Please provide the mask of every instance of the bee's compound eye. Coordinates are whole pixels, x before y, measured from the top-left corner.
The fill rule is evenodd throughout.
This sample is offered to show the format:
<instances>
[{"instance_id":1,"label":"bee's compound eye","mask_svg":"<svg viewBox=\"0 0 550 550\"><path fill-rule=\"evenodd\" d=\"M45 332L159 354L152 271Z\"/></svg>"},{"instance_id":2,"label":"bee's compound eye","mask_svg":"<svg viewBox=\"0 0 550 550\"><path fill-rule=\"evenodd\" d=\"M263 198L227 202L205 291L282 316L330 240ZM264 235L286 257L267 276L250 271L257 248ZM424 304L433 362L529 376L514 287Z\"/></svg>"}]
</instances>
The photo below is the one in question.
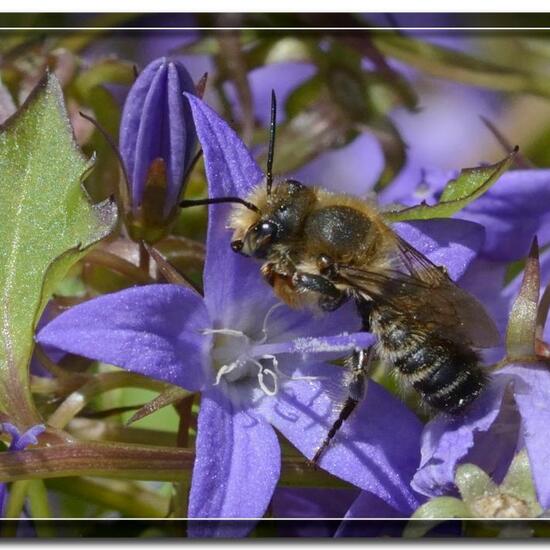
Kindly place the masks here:
<instances>
[{"instance_id":1,"label":"bee's compound eye","mask_svg":"<svg viewBox=\"0 0 550 550\"><path fill-rule=\"evenodd\" d=\"M257 225L254 229L258 236L262 238L273 238L277 231L277 227L274 223L269 221L265 221Z\"/></svg>"},{"instance_id":2,"label":"bee's compound eye","mask_svg":"<svg viewBox=\"0 0 550 550\"><path fill-rule=\"evenodd\" d=\"M231 247L234 252L238 253L242 250L243 246L243 241L241 240L235 240L231 242Z\"/></svg>"}]
</instances>

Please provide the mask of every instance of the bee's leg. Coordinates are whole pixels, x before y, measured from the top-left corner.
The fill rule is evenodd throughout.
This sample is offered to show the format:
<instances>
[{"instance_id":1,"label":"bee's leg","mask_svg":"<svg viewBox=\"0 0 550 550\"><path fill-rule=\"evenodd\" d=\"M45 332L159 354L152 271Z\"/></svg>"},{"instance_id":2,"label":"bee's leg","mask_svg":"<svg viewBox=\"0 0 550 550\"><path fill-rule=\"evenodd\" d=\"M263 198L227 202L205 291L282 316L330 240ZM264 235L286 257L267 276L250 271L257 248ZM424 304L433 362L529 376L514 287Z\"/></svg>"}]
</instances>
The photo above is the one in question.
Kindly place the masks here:
<instances>
[{"instance_id":1,"label":"bee's leg","mask_svg":"<svg viewBox=\"0 0 550 550\"><path fill-rule=\"evenodd\" d=\"M339 308L348 298L347 293L337 288L333 283L323 276L319 275L302 272L295 272L292 278L293 283L296 290L303 290L316 292L320 294L319 303L319 307L324 311L333 311Z\"/></svg>"},{"instance_id":2,"label":"bee's leg","mask_svg":"<svg viewBox=\"0 0 550 550\"><path fill-rule=\"evenodd\" d=\"M348 368L349 376L347 384L347 397L337 418L327 434L325 438L312 459L313 464L317 463L342 425L349 417L363 398L367 387L369 370L374 354L372 346L366 350L355 350L346 360L345 366Z\"/></svg>"},{"instance_id":3,"label":"bee's leg","mask_svg":"<svg viewBox=\"0 0 550 550\"><path fill-rule=\"evenodd\" d=\"M355 297L355 302L358 314L360 315L362 322L362 330L366 332L371 332L371 321L370 321L374 305L372 301L369 301L363 298Z\"/></svg>"}]
</instances>

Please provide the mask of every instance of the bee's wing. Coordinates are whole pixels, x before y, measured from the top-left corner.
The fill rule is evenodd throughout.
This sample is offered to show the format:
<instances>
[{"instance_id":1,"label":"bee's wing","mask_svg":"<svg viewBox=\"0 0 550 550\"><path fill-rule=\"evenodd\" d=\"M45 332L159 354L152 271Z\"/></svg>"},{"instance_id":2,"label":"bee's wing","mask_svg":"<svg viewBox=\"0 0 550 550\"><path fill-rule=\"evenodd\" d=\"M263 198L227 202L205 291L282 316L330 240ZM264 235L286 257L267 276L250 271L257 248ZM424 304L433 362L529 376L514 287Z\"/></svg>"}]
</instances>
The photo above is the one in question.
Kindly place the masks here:
<instances>
[{"instance_id":1,"label":"bee's wing","mask_svg":"<svg viewBox=\"0 0 550 550\"><path fill-rule=\"evenodd\" d=\"M402 318L406 318L408 323L413 326L431 327L434 332L457 342L467 342L476 347L483 348L493 347L499 343L500 337L496 326L483 307L474 297L454 284L443 268L437 266L398 236L398 252L397 263L404 271L397 269L387 269L378 272L368 271L347 266L339 266L340 275L353 287L369 296L378 303L390 308Z\"/></svg>"}]
</instances>

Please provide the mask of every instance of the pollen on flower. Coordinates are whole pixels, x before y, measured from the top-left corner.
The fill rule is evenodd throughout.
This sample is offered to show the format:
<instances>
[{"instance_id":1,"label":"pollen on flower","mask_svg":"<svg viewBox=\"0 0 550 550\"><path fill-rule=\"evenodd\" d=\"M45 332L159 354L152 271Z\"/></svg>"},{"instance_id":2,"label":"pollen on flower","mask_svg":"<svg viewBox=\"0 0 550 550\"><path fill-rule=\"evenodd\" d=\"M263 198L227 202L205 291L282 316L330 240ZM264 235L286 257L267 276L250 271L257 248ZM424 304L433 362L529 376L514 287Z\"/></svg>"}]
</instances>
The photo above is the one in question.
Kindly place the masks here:
<instances>
[{"instance_id":1,"label":"pollen on flower","mask_svg":"<svg viewBox=\"0 0 550 550\"><path fill-rule=\"evenodd\" d=\"M343 343L337 343L329 342L325 339L319 338L302 337L304 338L299 338L294 341L294 347L296 351L304 353L327 352L342 352L351 350L349 342ZM344 332L339 335L343 337L348 336L348 332Z\"/></svg>"},{"instance_id":2,"label":"pollen on flower","mask_svg":"<svg viewBox=\"0 0 550 550\"><path fill-rule=\"evenodd\" d=\"M477 517L490 518L520 518L531 517L531 511L528 503L517 497L509 494L502 493L502 494L483 496L476 499L470 503L471 510Z\"/></svg>"}]
</instances>

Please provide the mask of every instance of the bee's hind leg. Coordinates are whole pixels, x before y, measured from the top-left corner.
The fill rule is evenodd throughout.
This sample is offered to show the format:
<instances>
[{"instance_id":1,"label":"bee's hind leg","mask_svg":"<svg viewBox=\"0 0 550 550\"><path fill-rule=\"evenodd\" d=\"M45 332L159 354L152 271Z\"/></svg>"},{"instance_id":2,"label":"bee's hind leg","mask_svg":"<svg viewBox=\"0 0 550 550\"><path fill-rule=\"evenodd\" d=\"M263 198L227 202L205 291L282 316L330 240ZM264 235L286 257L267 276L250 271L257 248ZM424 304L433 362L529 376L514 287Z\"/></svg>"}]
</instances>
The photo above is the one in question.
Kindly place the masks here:
<instances>
[{"instance_id":1,"label":"bee's hind leg","mask_svg":"<svg viewBox=\"0 0 550 550\"><path fill-rule=\"evenodd\" d=\"M350 356L346 358L345 365L348 370L348 378L346 386L347 396L340 411L339 415L330 429L322 443L311 460L313 464L317 464L319 460L330 444L342 425L350 416L365 395L367 387L369 370L374 356L374 349L371 345L367 350L355 350Z\"/></svg>"}]
</instances>

